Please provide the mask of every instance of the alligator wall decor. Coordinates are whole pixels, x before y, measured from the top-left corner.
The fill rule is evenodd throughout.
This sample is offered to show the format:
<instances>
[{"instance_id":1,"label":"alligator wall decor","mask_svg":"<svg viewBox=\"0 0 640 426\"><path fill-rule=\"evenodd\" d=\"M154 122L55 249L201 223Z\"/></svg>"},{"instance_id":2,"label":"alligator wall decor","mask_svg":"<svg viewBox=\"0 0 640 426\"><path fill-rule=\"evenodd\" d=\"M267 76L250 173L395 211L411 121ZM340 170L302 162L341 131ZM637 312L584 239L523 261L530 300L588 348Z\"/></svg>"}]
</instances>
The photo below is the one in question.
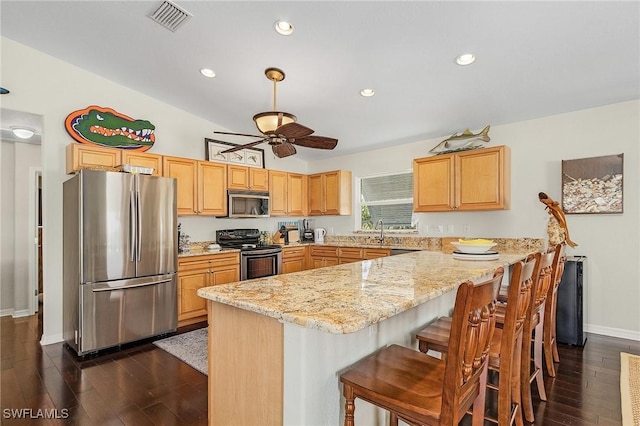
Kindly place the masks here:
<instances>
[{"instance_id":1,"label":"alligator wall decor","mask_svg":"<svg viewBox=\"0 0 640 426\"><path fill-rule=\"evenodd\" d=\"M155 141L155 126L147 120L136 120L110 108L92 105L84 109L75 111L68 115L65 121L65 127L68 133L77 141L85 144L139 151L145 151L152 147Z\"/></svg>"}]
</instances>

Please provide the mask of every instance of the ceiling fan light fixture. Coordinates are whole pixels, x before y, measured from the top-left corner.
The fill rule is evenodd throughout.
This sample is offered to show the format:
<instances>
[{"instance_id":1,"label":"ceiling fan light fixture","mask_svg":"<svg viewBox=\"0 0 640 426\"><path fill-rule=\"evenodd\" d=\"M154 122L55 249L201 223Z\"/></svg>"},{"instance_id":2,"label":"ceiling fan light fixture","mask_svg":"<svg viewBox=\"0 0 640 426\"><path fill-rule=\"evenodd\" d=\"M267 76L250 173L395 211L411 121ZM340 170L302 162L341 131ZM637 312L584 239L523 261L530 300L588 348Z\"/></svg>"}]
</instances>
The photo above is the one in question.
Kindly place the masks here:
<instances>
[{"instance_id":1,"label":"ceiling fan light fixture","mask_svg":"<svg viewBox=\"0 0 640 426\"><path fill-rule=\"evenodd\" d=\"M274 23L274 28L277 33L281 35L287 36L292 34L294 30L294 26L289 22L283 20L279 20Z\"/></svg>"},{"instance_id":2,"label":"ceiling fan light fixture","mask_svg":"<svg viewBox=\"0 0 640 426\"><path fill-rule=\"evenodd\" d=\"M12 126L11 129L12 133L17 137L23 139L29 139L35 134L35 130L31 128L27 127L17 126Z\"/></svg>"},{"instance_id":3,"label":"ceiling fan light fixture","mask_svg":"<svg viewBox=\"0 0 640 426\"><path fill-rule=\"evenodd\" d=\"M277 128L285 124L296 122L297 119L295 115L279 111L268 111L254 115L253 119L259 131L264 134L273 134Z\"/></svg>"},{"instance_id":4,"label":"ceiling fan light fixture","mask_svg":"<svg viewBox=\"0 0 640 426\"><path fill-rule=\"evenodd\" d=\"M375 92L375 90L373 89L367 88L360 90L360 95L364 97L370 97L374 96Z\"/></svg>"}]
</instances>

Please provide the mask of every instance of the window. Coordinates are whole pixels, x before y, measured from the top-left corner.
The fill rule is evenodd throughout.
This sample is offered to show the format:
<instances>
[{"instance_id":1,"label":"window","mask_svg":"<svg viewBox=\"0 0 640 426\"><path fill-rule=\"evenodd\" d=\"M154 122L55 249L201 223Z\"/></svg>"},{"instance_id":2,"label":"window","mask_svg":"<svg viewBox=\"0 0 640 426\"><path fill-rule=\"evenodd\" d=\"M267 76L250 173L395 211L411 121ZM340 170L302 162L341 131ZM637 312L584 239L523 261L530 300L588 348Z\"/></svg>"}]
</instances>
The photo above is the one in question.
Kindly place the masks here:
<instances>
[{"instance_id":1,"label":"window","mask_svg":"<svg viewBox=\"0 0 640 426\"><path fill-rule=\"evenodd\" d=\"M413 172L402 172L395 174L360 178L360 186L361 230L373 230L381 218L385 229L394 230L416 230L416 225L412 224L413 204Z\"/></svg>"}]
</instances>

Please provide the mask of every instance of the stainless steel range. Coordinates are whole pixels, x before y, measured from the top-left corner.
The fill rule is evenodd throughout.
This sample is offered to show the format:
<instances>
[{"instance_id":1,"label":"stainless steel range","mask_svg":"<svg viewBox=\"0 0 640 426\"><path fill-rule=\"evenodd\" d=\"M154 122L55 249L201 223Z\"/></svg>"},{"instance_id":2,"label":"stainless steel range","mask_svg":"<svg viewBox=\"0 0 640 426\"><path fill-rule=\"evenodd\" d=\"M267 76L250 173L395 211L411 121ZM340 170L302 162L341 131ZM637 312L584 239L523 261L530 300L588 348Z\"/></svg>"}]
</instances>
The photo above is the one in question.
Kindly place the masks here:
<instances>
[{"instance_id":1,"label":"stainless steel range","mask_svg":"<svg viewBox=\"0 0 640 426\"><path fill-rule=\"evenodd\" d=\"M223 248L236 248L241 250L240 269L240 279L243 280L258 278L280 274L282 267L282 247L278 245L268 245L260 244L260 231L257 229L228 229L216 231L216 242Z\"/></svg>"}]
</instances>

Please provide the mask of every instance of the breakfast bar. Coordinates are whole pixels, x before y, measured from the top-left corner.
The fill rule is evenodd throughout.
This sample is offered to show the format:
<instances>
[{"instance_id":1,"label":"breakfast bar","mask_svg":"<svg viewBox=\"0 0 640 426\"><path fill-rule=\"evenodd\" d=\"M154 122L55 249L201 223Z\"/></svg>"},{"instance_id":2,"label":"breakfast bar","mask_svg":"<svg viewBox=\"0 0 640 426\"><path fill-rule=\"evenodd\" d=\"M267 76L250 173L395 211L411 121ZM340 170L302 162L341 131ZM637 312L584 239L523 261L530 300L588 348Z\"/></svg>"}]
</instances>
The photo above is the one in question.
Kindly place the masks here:
<instances>
[{"instance_id":1,"label":"breakfast bar","mask_svg":"<svg viewBox=\"0 0 640 426\"><path fill-rule=\"evenodd\" d=\"M360 359L391 343L416 348L415 332L438 316L449 314L455 300L455 289L465 280L479 281L490 276L497 267L505 268L523 258L527 253L500 254L498 260L484 261L457 260L450 254L432 251L412 253L203 288L197 294L207 299L209 324L209 425L341 425L344 417L343 399L338 379L341 372ZM382 424L386 421L384 412L364 402L358 402L356 417L359 424Z\"/></svg>"}]
</instances>

